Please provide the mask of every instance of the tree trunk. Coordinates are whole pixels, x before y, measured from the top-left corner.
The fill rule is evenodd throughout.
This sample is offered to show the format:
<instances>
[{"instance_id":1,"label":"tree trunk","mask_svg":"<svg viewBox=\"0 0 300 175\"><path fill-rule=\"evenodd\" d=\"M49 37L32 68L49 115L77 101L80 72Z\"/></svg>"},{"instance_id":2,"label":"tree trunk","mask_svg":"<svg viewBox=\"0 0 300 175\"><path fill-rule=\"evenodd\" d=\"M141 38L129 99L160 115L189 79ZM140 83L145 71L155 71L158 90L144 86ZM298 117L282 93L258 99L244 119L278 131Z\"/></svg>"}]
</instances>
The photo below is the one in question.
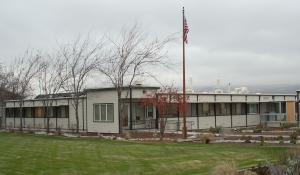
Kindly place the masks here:
<instances>
[{"instance_id":1,"label":"tree trunk","mask_svg":"<svg viewBox=\"0 0 300 175\"><path fill-rule=\"evenodd\" d=\"M23 100L20 100L20 106L19 111L20 109L19 113L20 117L20 131L23 131L23 109L22 111L23 107Z\"/></svg>"},{"instance_id":2,"label":"tree trunk","mask_svg":"<svg viewBox=\"0 0 300 175\"><path fill-rule=\"evenodd\" d=\"M119 123L119 133L121 134L123 131L123 118L121 114L122 114L121 99L121 90L118 90L118 109Z\"/></svg>"},{"instance_id":3,"label":"tree trunk","mask_svg":"<svg viewBox=\"0 0 300 175\"><path fill-rule=\"evenodd\" d=\"M160 140L163 140L164 136L165 129L167 120L165 117L161 117L163 118L160 118Z\"/></svg>"},{"instance_id":4,"label":"tree trunk","mask_svg":"<svg viewBox=\"0 0 300 175\"><path fill-rule=\"evenodd\" d=\"M48 134L50 132L50 128L49 123L50 121L48 113L49 112L48 105L44 99L43 103L44 107L44 111L41 112L44 112L45 116L44 116L46 119L46 133Z\"/></svg>"},{"instance_id":5,"label":"tree trunk","mask_svg":"<svg viewBox=\"0 0 300 175\"><path fill-rule=\"evenodd\" d=\"M79 104L78 99L74 100L76 101L75 104L75 110L76 124L76 133L79 133L79 117L78 114L79 116L78 111L78 106L79 106L78 102Z\"/></svg>"},{"instance_id":6,"label":"tree trunk","mask_svg":"<svg viewBox=\"0 0 300 175\"><path fill-rule=\"evenodd\" d=\"M48 104L45 108L46 119L47 123L46 122L47 126L47 130L46 128L48 134L50 131L50 120L49 113L49 109Z\"/></svg>"}]
</instances>

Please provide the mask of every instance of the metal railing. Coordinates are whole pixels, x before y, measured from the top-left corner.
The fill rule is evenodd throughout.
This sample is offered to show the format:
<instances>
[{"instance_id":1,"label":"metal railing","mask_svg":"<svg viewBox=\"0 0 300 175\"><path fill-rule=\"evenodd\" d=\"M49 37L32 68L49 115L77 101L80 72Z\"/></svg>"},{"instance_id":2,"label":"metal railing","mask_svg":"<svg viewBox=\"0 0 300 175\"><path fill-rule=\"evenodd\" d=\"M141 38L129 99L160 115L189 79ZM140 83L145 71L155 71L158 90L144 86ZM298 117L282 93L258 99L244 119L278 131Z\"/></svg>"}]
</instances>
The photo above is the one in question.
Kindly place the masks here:
<instances>
[{"instance_id":1,"label":"metal railing","mask_svg":"<svg viewBox=\"0 0 300 175\"><path fill-rule=\"evenodd\" d=\"M132 129L155 129L157 125L157 123L156 119L147 119L145 120L136 120L131 122L132 126Z\"/></svg>"},{"instance_id":2,"label":"metal railing","mask_svg":"<svg viewBox=\"0 0 300 175\"><path fill-rule=\"evenodd\" d=\"M178 131L182 130L183 122L184 121L176 121L172 120L174 121L167 121L166 124L166 128L164 129L171 131ZM186 121L186 126L188 130L194 129L193 128L194 124L195 125L194 121Z\"/></svg>"},{"instance_id":3,"label":"metal railing","mask_svg":"<svg viewBox=\"0 0 300 175\"><path fill-rule=\"evenodd\" d=\"M142 129L158 129L160 126L160 119L147 119L145 120L138 120L132 121L132 128L133 130ZM167 130L171 130L178 131L182 129L183 122L181 121L173 121L175 120L168 121L168 119L167 118L165 125L165 129ZM186 121L187 129L193 129L194 124L195 125L194 121Z\"/></svg>"},{"instance_id":4,"label":"metal railing","mask_svg":"<svg viewBox=\"0 0 300 175\"><path fill-rule=\"evenodd\" d=\"M260 120L263 122L286 122L287 120L287 115L284 113L268 113L264 114L260 114Z\"/></svg>"}]
</instances>

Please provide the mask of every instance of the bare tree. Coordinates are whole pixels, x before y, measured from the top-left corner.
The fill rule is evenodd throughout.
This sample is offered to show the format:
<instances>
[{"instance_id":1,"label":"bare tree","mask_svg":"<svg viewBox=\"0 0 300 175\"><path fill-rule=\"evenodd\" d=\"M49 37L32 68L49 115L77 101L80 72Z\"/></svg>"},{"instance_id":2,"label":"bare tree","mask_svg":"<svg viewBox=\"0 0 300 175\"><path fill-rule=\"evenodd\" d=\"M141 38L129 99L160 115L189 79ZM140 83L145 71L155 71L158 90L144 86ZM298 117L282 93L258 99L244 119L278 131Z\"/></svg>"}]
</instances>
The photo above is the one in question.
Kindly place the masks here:
<instances>
[{"instance_id":1,"label":"bare tree","mask_svg":"<svg viewBox=\"0 0 300 175\"><path fill-rule=\"evenodd\" d=\"M12 92L13 94L17 94L16 99L19 100L19 105L20 129L22 132L23 128L23 100L28 96L29 96L32 91L32 84L34 79L41 70L41 55L39 52L35 51L31 51L27 50L22 57L16 59L14 64L11 67L10 74L11 72L11 79L9 80L11 83Z\"/></svg>"},{"instance_id":2,"label":"bare tree","mask_svg":"<svg viewBox=\"0 0 300 175\"><path fill-rule=\"evenodd\" d=\"M68 77L67 77L62 73L64 69L64 63L60 57L56 55L46 55L43 60L41 65L42 65L41 73L38 75L40 93L44 95L42 95L43 99L43 104L45 108L45 116L47 120L47 124L46 128L48 134L49 131L49 122L51 117L52 119L53 115L53 96L62 90L63 85L65 81Z\"/></svg>"},{"instance_id":3,"label":"bare tree","mask_svg":"<svg viewBox=\"0 0 300 175\"><path fill-rule=\"evenodd\" d=\"M13 89L14 81L14 73L8 70L4 65L0 64L0 89L1 93L0 94L0 101L3 102L4 100L11 99L17 99L18 95L19 94L14 94L12 93Z\"/></svg>"},{"instance_id":4,"label":"bare tree","mask_svg":"<svg viewBox=\"0 0 300 175\"><path fill-rule=\"evenodd\" d=\"M154 93L147 94L141 99L140 104L145 107L154 106L158 112L158 114L156 117L158 121L159 127L160 136L160 140L163 140L165 133L167 123L169 115L170 115L170 110L173 110L171 105L177 105L177 112L181 113L182 114L185 110L183 101L183 95L178 92L178 89L174 88L173 85L171 86L165 86L161 88L161 89ZM180 128L180 123L177 123L177 128Z\"/></svg>"},{"instance_id":5,"label":"bare tree","mask_svg":"<svg viewBox=\"0 0 300 175\"><path fill-rule=\"evenodd\" d=\"M13 99L16 98L16 94L14 94L10 91L12 88L12 84L10 80L12 79L12 73L7 71L6 67L4 65L0 64L0 127L2 127L2 123L4 115L4 101L9 99Z\"/></svg>"},{"instance_id":6,"label":"bare tree","mask_svg":"<svg viewBox=\"0 0 300 175\"><path fill-rule=\"evenodd\" d=\"M71 92L75 98L72 98L72 105L75 111L76 123L76 132L79 133L79 114L78 112L80 100L85 84L87 78L90 73L96 69L100 63L101 59L100 55L103 47L103 43L102 40L93 44L89 37L82 39L79 36L76 41L68 45L61 46L59 50L61 55L62 55L63 61L65 65L63 70L60 76L65 78L64 82L63 87L66 92Z\"/></svg>"},{"instance_id":7,"label":"bare tree","mask_svg":"<svg viewBox=\"0 0 300 175\"><path fill-rule=\"evenodd\" d=\"M123 106L121 102L122 91L124 90L124 86L131 86L134 81L138 78L151 74L147 69L150 66L167 65L166 62L167 55L164 49L167 43L169 43L172 39L170 36L162 40L155 39L151 39L141 31L140 27L136 23L132 28L128 29L123 29L121 33L120 38L116 40L109 38L111 46L106 56L105 60L105 64L101 64L98 70L106 76L111 84L116 88L118 94L119 126L119 132L122 133L123 119L121 116L123 110Z\"/></svg>"},{"instance_id":8,"label":"bare tree","mask_svg":"<svg viewBox=\"0 0 300 175\"><path fill-rule=\"evenodd\" d=\"M2 64L0 64L0 89L9 89L11 88L11 84L10 80L12 76L12 73L7 71L5 68L6 67Z\"/></svg>"}]
</instances>

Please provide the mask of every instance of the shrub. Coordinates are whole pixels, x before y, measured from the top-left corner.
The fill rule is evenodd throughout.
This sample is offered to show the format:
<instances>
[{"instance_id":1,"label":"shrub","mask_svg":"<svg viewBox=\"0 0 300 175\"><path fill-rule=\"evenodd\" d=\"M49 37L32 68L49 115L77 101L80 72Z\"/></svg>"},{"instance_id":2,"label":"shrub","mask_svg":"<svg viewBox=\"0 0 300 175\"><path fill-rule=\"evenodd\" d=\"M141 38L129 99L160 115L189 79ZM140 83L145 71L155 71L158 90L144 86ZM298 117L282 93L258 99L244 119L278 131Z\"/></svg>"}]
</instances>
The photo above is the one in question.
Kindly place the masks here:
<instances>
[{"instance_id":1,"label":"shrub","mask_svg":"<svg viewBox=\"0 0 300 175\"><path fill-rule=\"evenodd\" d=\"M298 134L296 132L292 132L294 133L290 134L290 143L295 144L296 144L297 140L297 138Z\"/></svg>"},{"instance_id":2,"label":"shrub","mask_svg":"<svg viewBox=\"0 0 300 175\"><path fill-rule=\"evenodd\" d=\"M261 133L264 127L264 125L260 124L256 126L253 130L254 133Z\"/></svg>"},{"instance_id":3,"label":"shrub","mask_svg":"<svg viewBox=\"0 0 300 175\"><path fill-rule=\"evenodd\" d=\"M284 142L283 136L278 136L277 135L276 140L279 141L279 144L283 144Z\"/></svg>"},{"instance_id":4,"label":"shrub","mask_svg":"<svg viewBox=\"0 0 300 175\"><path fill-rule=\"evenodd\" d=\"M283 136L279 135L281 136L277 136L276 139L278 141L283 140Z\"/></svg>"},{"instance_id":5,"label":"shrub","mask_svg":"<svg viewBox=\"0 0 300 175\"><path fill-rule=\"evenodd\" d=\"M264 146L265 142L265 138L262 136L260 136L260 146Z\"/></svg>"},{"instance_id":6,"label":"shrub","mask_svg":"<svg viewBox=\"0 0 300 175\"><path fill-rule=\"evenodd\" d=\"M262 129L260 128L254 128L253 131L253 133L262 133Z\"/></svg>"},{"instance_id":7,"label":"shrub","mask_svg":"<svg viewBox=\"0 0 300 175\"><path fill-rule=\"evenodd\" d=\"M237 168L235 163L231 161L227 162L225 162L221 164L216 166L214 169L212 174L215 175L238 175L238 173Z\"/></svg>"},{"instance_id":8,"label":"shrub","mask_svg":"<svg viewBox=\"0 0 300 175\"><path fill-rule=\"evenodd\" d=\"M212 142L210 141L213 141L215 136L213 135L215 134L209 133L204 133L200 135L200 139L202 142L203 143L208 144Z\"/></svg>"},{"instance_id":9,"label":"shrub","mask_svg":"<svg viewBox=\"0 0 300 175\"><path fill-rule=\"evenodd\" d=\"M295 123L281 123L281 128L284 129L288 129L292 127L296 127L298 125Z\"/></svg>"},{"instance_id":10,"label":"shrub","mask_svg":"<svg viewBox=\"0 0 300 175\"><path fill-rule=\"evenodd\" d=\"M215 127L210 127L209 132L214 133L221 133L222 131L222 127L221 126L217 126L214 128Z\"/></svg>"},{"instance_id":11,"label":"shrub","mask_svg":"<svg viewBox=\"0 0 300 175\"><path fill-rule=\"evenodd\" d=\"M252 137L250 136L246 136L244 135L241 137L242 141L243 139L245 143L251 143L251 141Z\"/></svg>"},{"instance_id":12,"label":"shrub","mask_svg":"<svg viewBox=\"0 0 300 175\"><path fill-rule=\"evenodd\" d=\"M235 132L241 132L241 129L239 128L233 128L232 130Z\"/></svg>"},{"instance_id":13,"label":"shrub","mask_svg":"<svg viewBox=\"0 0 300 175\"><path fill-rule=\"evenodd\" d=\"M155 131L154 133L153 131L153 137L156 137L154 138L159 137L159 132Z\"/></svg>"},{"instance_id":14,"label":"shrub","mask_svg":"<svg viewBox=\"0 0 300 175\"><path fill-rule=\"evenodd\" d=\"M283 166L284 173L282 174L293 175L300 174L300 149L298 148L292 148L290 149L284 153L283 153L279 156L280 162Z\"/></svg>"}]
</instances>

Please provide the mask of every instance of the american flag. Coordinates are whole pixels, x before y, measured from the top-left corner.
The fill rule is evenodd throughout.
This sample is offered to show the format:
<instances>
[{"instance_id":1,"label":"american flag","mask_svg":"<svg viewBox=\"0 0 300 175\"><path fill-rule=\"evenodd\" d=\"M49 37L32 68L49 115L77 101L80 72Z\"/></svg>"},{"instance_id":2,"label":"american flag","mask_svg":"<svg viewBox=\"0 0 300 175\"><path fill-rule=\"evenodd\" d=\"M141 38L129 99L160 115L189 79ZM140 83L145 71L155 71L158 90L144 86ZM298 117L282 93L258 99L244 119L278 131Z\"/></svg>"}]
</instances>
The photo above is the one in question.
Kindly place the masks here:
<instances>
[{"instance_id":1,"label":"american flag","mask_svg":"<svg viewBox=\"0 0 300 175\"><path fill-rule=\"evenodd\" d=\"M184 38L184 42L187 43L188 43L187 36L187 35L189 31L189 29L186 18L185 17L184 15L184 32L183 30L184 34L183 32L184 37L182 38Z\"/></svg>"}]
</instances>

